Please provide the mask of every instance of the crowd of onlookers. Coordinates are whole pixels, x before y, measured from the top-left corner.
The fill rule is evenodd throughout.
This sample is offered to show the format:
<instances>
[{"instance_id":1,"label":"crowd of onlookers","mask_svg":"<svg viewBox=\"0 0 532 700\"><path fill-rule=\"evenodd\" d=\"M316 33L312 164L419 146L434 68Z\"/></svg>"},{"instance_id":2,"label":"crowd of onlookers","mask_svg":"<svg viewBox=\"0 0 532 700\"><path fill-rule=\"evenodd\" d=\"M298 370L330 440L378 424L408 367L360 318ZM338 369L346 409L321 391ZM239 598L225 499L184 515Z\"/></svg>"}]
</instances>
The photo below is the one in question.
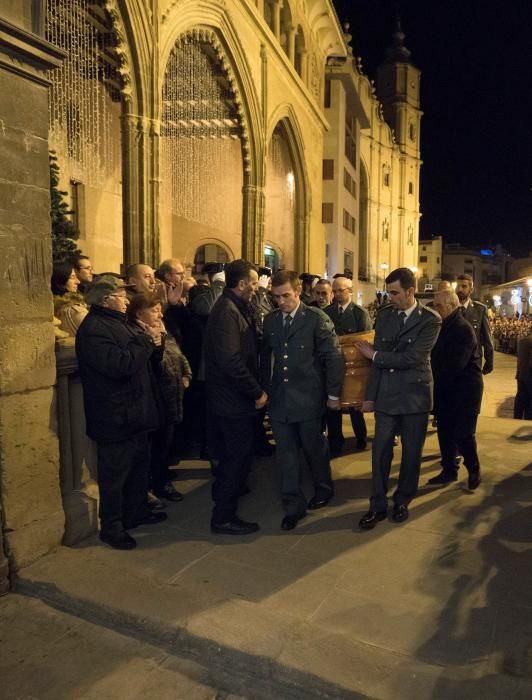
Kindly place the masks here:
<instances>
[{"instance_id":1,"label":"crowd of onlookers","mask_svg":"<svg viewBox=\"0 0 532 700\"><path fill-rule=\"evenodd\" d=\"M115 548L131 549L136 543L126 530L165 520L165 501L181 502L183 495L174 487L175 472L169 469L183 459L209 459L215 478L214 500L228 504L220 476L243 446L244 428L230 429L231 449L225 435L228 419L214 421L220 401L232 415L235 387L242 385L247 406L250 392L252 420L246 434L254 455L271 456L275 449L265 429L266 401L272 418L272 402L252 374L257 372L259 350L270 345L273 353L279 352L273 372L282 372L279 381L295 387L300 380L295 408L307 403L316 368L335 356L340 376L339 348L335 336L371 330L380 309L395 333L397 299L379 291L367 310L352 302L353 279L344 271L330 280L306 273L280 272L273 276L279 290L272 290L272 269L237 260L228 266L229 281L223 263L207 263L198 277L188 276L180 259L165 259L156 270L144 263L131 264L122 275L110 271L95 276L89 257L80 255L54 265L51 283L57 337L74 337L83 390L87 433L97 444L100 499L101 539ZM493 336L496 349L519 354L516 417L530 418L530 340L532 317L488 319L486 307L471 299L473 281L464 274L455 295L449 288L437 293L449 295L450 315L466 318L477 385L493 368ZM326 405L316 407L319 427L306 437L310 463L322 451L324 475L308 508L324 507L333 495L328 459L341 454L343 441L339 393L336 386ZM246 534L257 530L257 524L240 521L233 511L227 522L210 521L213 532ZM349 410L358 450L366 449L366 426L359 406ZM303 334L297 341L293 366L288 329L301 304L304 310L296 329ZM286 515L281 529L291 529L305 513L304 503L298 496L298 512ZM277 421L276 443L281 440L287 454L298 441L281 432ZM245 479L233 475L234 499L246 491ZM327 430L328 450L312 442ZM222 367L227 376L219 391L212 393ZM305 353L309 353L309 377L302 377ZM420 305L418 313L429 319L436 313ZM391 355L367 349L369 359ZM210 312L224 310L217 327ZM322 358L320 354L325 338L332 345ZM408 286L409 300L414 305L413 286ZM437 310L447 328L442 304ZM406 267L396 271L411 278ZM434 483L447 483L439 474ZM218 368L218 353L225 358ZM292 369L300 379L292 381ZM239 317L234 330L229 327Z\"/></svg>"},{"instance_id":2,"label":"crowd of onlookers","mask_svg":"<svg viewBox=\"0 0 532 700\"><path fill-rule=\"evenodd\" d=\"M532 317L528 315L523 315L519 318L501 318L497 317L490 320L491 331L493 336L495 349L505 353L516 354L518 341L522 338L527 337L532 330Z\"/></svg>"}]
</instances>

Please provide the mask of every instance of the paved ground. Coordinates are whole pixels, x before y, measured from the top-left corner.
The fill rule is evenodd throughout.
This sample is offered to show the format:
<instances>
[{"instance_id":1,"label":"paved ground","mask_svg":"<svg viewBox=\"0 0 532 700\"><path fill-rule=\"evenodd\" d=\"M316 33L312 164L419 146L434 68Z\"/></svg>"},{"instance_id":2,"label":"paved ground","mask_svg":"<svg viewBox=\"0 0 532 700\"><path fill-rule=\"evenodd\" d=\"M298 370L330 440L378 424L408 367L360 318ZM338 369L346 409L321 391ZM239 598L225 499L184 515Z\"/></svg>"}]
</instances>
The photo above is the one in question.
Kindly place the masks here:
<instances>
[{"instance_id":1,"label":"paved ground","mask_svg":"<svg viewBox=\"0 0 532 700\"><path fill-rule=\"evenodd\" d=\"M509 698L518 700L532 697L532 549L531 542L532 504L531 423L505 418L514 389L515 358L496 354L497 372L487 378L485 408L478 430L484 482L476 493L468 493L463 480L444 489L422 488L411 509L411 518L401 526L385 521L370 533L359 533L356 523L367 504L370 472L370 451L335 459L336 497L331 507L309 515L296 530L285 534L278 529L281 517L274 464L268 460L258 461L252 476L252 494L242 501L241 515L259 520L262 531L252 538L212 537L208 527L210 504L207 464L197 463L182 471L179 486L188 493L184 503L169 506L169 523L136 531L140 547L132 552L117 552L101 546L96 539L75 548L63 548L21 572L17 594L0 599L0 698L32 698L56 700L75 698L250 698L353 698L404 699ZM438 470L437 442L433 431L426 442L421 485Z\"/></svg>"}]
</instances>

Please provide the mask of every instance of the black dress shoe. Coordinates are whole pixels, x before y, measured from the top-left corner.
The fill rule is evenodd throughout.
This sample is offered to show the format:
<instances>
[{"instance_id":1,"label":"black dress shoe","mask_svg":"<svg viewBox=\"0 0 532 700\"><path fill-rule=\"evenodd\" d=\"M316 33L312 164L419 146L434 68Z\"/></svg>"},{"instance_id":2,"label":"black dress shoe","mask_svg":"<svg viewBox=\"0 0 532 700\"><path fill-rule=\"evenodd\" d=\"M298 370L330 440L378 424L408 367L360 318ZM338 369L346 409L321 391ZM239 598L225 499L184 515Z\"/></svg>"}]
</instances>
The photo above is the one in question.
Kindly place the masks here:
<instances>
[{"instance_id":1,"label":"black dress shoe","mask_svg":"<svg viewBox=\"0 0 532 700\"><path fill-rule=\"evenodd\" d=\"M356 449L362 451L366 449L367 447L367 441L365 440L357 440L356 445Z\"/></svg>"},{"instance_id":2,"label":"black dress shoe","mask_svg":"<svg viewBox=\"0 0 532 700\"><path fill-rule=\"evenodd\" d=\"M469 473L468 480L468 489L472 491L478 488L481 482L480 471L473 471Z\"/></svg>"},{"instance_id":3,"label":"black dress shoe","mask_svg":"<svg viewBox=\"0 0 532 700\"><path fill-rule=\"evenodd\" d=\"M138 527L142 525L150 525L159 523L165 521L168 517L166 513L158 511L152 511L145 515L128 524L124 523L125 529L133 529Z\"/></svg>"},{"instance_id":4,"label":"black dress shoe","mask_svg":"<svg viewBox=\"0 0 532 700\"><path fill-rule=\"evenodd\" d=\"M361 518L359 522L359 526L361 529L368 530L373 529L379 521L381 521L385 519L387 515L387 511L378 511L380 512L370 510Z\"/></svg>"},{"instance_id":5,"label":"black dress shoe","mask_svg":"<svg viewBox=\"0 0 532 700\"><path fill-rule=\"evenodd\" d=\"M162 488L154 491L157 498L161 499L165 499L172 502L179 502L183 501L183 494L176 490L172 482L170 481L165 484Z\"/></svg>"},{"instance_id":6,"label":"black dress shoe","mask_svg":"<svg viewBox=\"0 0 532 700\"><path fill-rule=\"evenodd\" d=\"M428 485L445 485L449 483L453 482L457 480L457 476L456 472L451 472L442 470L439 474L433 477L428 480Z\"/></svg>"},{"instance_id":7,"label":"black dress shoe","mask_svg":"<svg viewBox=\"0 0 532 700\"><path fill-rule=\"evenodd\" d=\"M291 530L295 528L299 520L303 519L306 515L304 514L300 516L296 516L286 515L283 519L281 523L281 529L285 531Z\"/></svg>"},{"instance_id":8,"label":"black dress shoe","mask_svg":"<svg viewBox=\"0 0 532 700\"><path fill-rule=\"evenodd\" d=\"M115 532L108 532L102 531L98 534L101 541L113 548L121 550L133 550L137 545L137 541L126 532L125 530Z\"/></svg>"},{"instance_id":9,"label":"black dress shoe","mask_svg":"<svg viewBox=\"0 0 532 700\"><path fill-rule=\"evenodd\" d=\"M332 492L331 494L325 497L319 497L315 496L310 499L307 505L308 509L313 510L319 509L325 507L329 502L333 496Z\"/></svg>"},{"instance_id":10,"label":"black dress shoe","mask_svg":"<svg viewBox=\"0 0 532 700\"><path fill-rule=\"evenodd\" d=\"M247 522L235 517L231 520L224 523L218 523L211 521L211 533L216 534L245 535L255 533L260 529L258 523Z\"/></svg>"},{"instance_id":11,"label":"black dress shoe","mask_svg":"<svg viewBox=\"0 0 532 700\"><path fill-rule=\"evenodd\" d=\"M392 518L394 522L400 523L408 519L409 515L408 507L403 504L395 504L393 508Z\"/></svg>"}]
</instances>

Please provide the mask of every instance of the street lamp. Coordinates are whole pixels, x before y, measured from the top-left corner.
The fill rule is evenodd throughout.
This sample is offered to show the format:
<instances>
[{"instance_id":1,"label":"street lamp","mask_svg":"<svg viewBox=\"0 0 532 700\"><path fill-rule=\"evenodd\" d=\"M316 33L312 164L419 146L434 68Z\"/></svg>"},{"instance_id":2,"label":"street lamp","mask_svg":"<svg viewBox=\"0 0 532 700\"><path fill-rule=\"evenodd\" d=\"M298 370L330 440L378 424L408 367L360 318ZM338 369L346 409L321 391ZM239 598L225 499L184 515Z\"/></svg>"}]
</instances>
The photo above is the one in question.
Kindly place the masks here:
<instances>
[{"instance_id":1,"label":"street lamp","mask_svg":"<svg viewBox=\"0 0 532 700\"><path fill-rule=\"evenodd\" d=\"M382 290L384 293L385 289L385 285L386 271L389 267L388 263L382 262L379 267L382 271L383 277Z\"/></svg>"}]
</instances>

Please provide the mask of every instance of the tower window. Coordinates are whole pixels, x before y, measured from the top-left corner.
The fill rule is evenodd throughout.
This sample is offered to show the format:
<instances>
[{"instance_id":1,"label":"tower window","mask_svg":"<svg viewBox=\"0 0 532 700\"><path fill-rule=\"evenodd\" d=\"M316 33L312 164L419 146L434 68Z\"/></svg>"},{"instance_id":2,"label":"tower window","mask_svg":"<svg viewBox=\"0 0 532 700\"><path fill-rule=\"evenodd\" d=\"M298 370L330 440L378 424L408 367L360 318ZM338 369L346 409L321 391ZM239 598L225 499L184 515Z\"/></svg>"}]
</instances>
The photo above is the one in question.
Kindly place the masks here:
<instances>
[{"instance_id":1,"label":"tower window","mask_svg":"<svg viewBox=\"0 0 532 700\"><path fill-rule=\"evenodd\" d=\"M334 159L323 159L323 180L334 180Z\"/></svg>"},{"instance_id":2,"label":"tower window","mask_svg":"<svg viewBox=\"0 0 532 700\"><path fill-rule=\"evenodd\" d=\"M408 194L413 194L413 183L411 182L409 182L408 187Z\"/></svg>"},{"instance_id":3,"label":"tower window","mask_svg":"<svg viewBox=\"0 0 532 700\"><path fill-rule=\"evenodd\" d=\"M334 219L334 203L322 203L322 223L327 224L332 224Z\"/></svg>"}]
</instances>

